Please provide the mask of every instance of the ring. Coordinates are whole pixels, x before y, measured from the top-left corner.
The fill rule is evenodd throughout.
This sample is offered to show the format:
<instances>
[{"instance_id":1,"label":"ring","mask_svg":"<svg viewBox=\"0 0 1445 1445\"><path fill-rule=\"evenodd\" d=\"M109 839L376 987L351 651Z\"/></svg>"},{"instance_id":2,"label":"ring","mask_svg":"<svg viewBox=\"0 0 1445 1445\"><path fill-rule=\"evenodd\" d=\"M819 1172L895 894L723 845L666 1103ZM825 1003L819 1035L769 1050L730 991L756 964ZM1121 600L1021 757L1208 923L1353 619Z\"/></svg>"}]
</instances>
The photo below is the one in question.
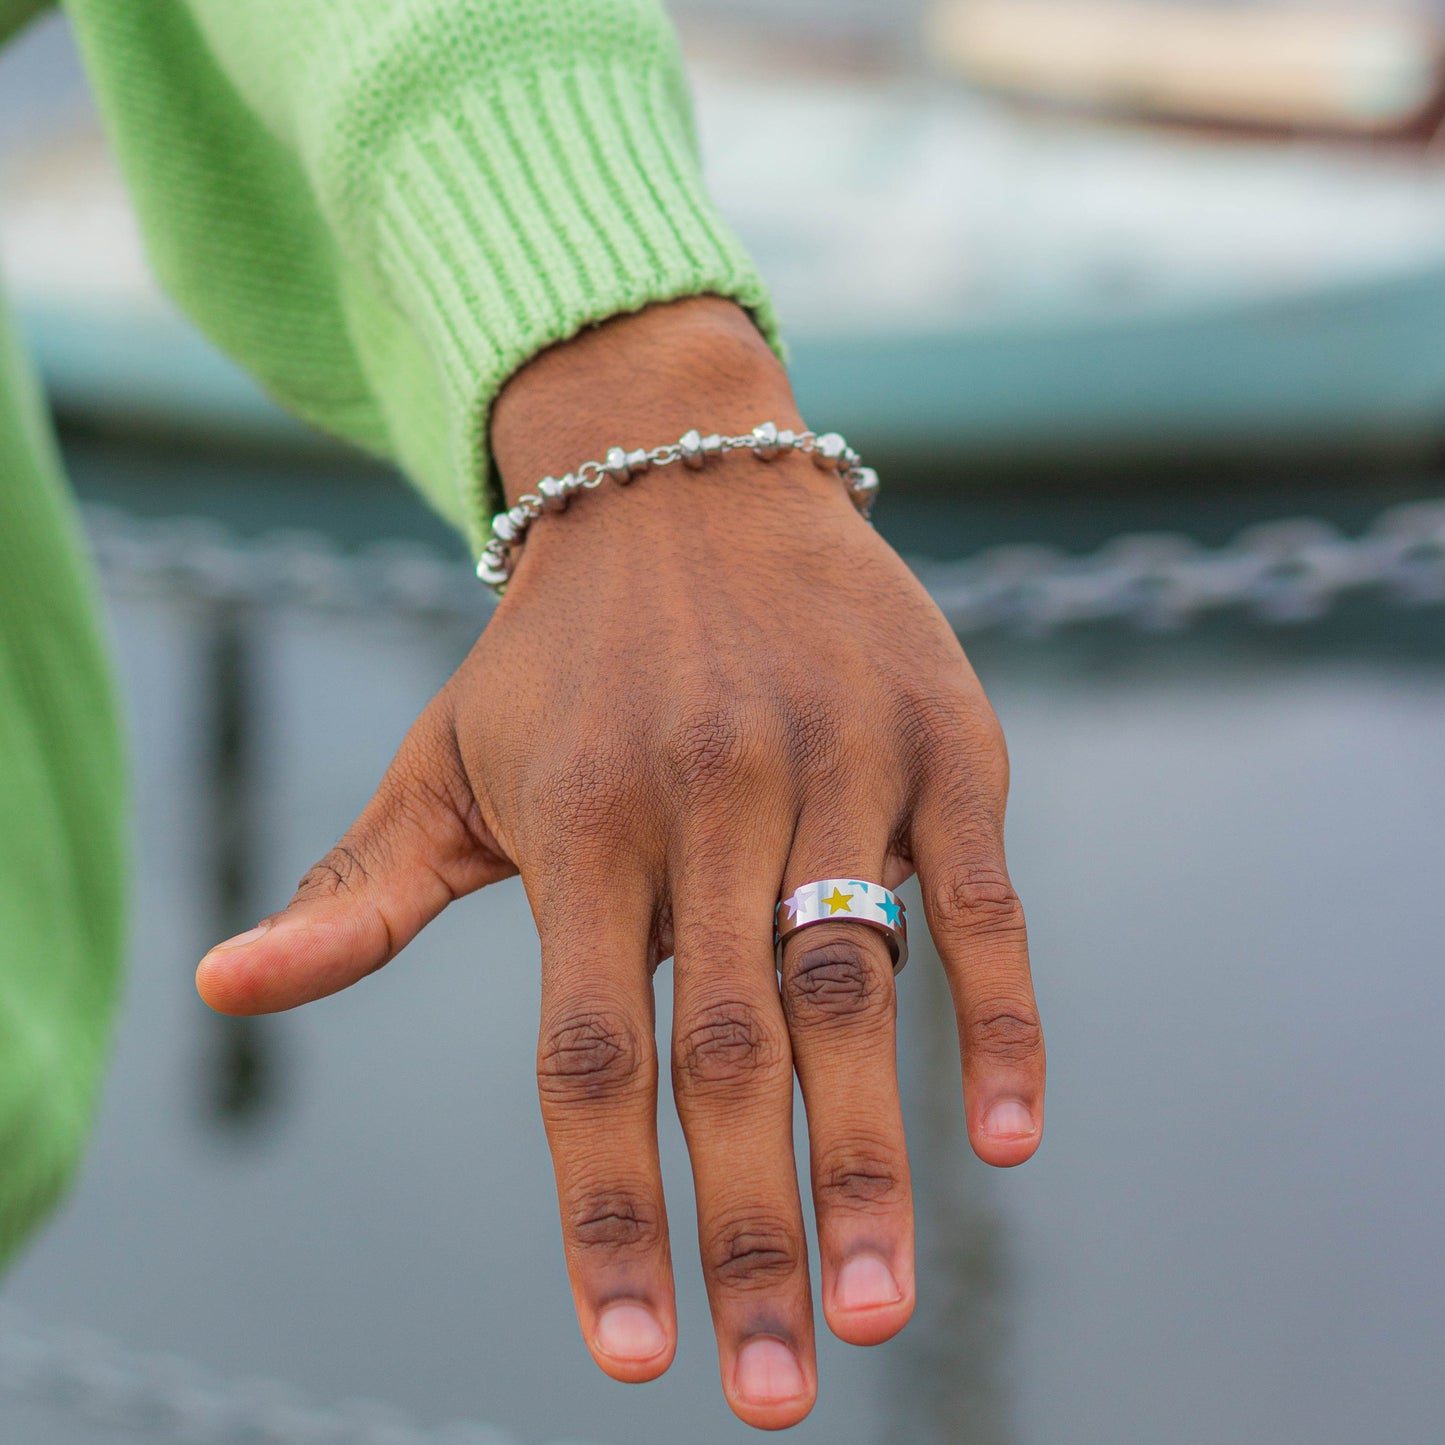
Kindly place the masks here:
<instances>
[{"instance_id":1,"label":"ring","mask_svg":"<svg viewBox=\"0 0 1445 1445\"><path fill-rule=\"evenodd\" d=\"M892 954L895 975L902 971L908 956L905 906L896 894L879 884L853 879L825 879L802 885L792 896L780 902L775 911L775 949L778 969L782 968L783 947L788 938L802 929L819 923L841 921L861 923L881 931L885 936Z\"/></svg>"}]
</instances>

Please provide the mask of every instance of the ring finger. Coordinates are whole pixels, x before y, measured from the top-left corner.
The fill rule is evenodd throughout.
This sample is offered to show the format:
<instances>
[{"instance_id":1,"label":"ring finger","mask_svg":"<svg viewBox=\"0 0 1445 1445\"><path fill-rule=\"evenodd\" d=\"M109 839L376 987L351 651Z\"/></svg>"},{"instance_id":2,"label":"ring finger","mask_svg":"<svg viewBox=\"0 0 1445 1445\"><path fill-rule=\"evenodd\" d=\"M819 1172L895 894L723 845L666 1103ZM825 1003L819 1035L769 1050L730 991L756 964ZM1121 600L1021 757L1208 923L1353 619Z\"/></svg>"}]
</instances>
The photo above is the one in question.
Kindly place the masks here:
<instances>
[{"instance_id":1,"label":"ring finger","mask_svg":"<svg viewBox=\"0 0 1445 1445\"><path fill-rule=\"evenodd\" d=\"M825 810L805 810L785 877L785 898L803 885L826 879L837 880L828 894L836 921L813 923L788 937L783 949L782 986L794 1057L807 1111L812 1185L817 1219L825 1314L832 1332L851 1344L870 1345L890 1338L907 1322L914 1305L914 1229L909 1170L899 1097L895 1042L896 992L892 952L882 931L848 920L855 907L864 910L870 884L895 888L907 874L906 864L890 853L884 813L869 805L840 809L834 799Z\"/></svg>"}]
</instances>

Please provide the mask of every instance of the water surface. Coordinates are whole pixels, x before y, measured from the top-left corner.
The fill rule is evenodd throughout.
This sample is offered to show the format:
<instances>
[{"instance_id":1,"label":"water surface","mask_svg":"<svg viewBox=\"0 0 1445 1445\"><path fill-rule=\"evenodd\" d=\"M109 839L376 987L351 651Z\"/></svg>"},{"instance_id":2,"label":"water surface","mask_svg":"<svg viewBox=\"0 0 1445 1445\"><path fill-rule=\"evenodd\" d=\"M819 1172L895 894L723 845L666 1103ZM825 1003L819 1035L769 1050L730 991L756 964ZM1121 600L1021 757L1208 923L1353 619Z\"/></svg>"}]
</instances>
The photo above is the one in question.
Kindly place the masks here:
<instances>
[{"instance_id":1,"label":"water surface","mask_svg":"<svg viewBox=\"0 0 1445 1445\"><path fill-rule=\"evenodd\" d=\"M1142 643L1113 637L994 643L974 649L1010 736L1015 774L1010 856L1029 914L1052 1063L1048 1138L1034 1163L1000 1175L968 1157L940 979L926 945L901 979L901 1040L923 1236L919 1320L897 1341L870 1353L823 1341L821 1404L795 1438L844 1445L891 1441L1092 1445L1436 1440L1445 1407L1437 1361L1445 1333L1439 1021L1445 1014L1440 871L1445 834L1445 632L1386 613L1348 637L1319 630ZM77 1198L10 1279L9 1296L46 1320L93 1325L140 1348L183 1352L231 1376L279 1376L321 1400L376 1396L427 1422L479 1416L526 1440L719 1444L748 1434L723 1408L691 1235L689 1183L678 1128L665 1102L663 1145L678 1264L683 1345L667 1379L639 1390L607 1382L588 1362L572 1319L531 1072L538 992L536 944L521 888L512 882L456 907L381 976L265 1027L255 1111L222 1113L216 1088L233 1041L194 999L189 974L215 929L204 777L210 718L196 687L204 628L172 602L125 602L114 615L137 748L139 871L132 984L99 1136ZM257 890L270 907L359 809L409 721L457 659L464 641L405 626L287 615L258 622Z\"/></svg>"}]
</instances>

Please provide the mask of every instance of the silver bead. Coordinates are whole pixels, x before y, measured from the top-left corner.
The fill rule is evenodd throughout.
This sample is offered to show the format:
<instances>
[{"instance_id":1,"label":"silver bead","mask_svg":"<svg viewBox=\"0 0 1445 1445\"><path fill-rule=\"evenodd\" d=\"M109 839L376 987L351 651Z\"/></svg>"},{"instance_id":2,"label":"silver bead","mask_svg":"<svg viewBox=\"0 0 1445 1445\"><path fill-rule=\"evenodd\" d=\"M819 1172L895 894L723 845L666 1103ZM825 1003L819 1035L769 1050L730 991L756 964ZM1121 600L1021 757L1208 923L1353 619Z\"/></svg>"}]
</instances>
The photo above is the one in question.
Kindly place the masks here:
<instances>
[{"instance_id":1,"label":"silver bead","mask_svg":"<svg viewBox=\"0 0 1445 1445\"><path fill-rule=\"evenodd\" d=\"M777 442L780 450L791 450L796 446L798 438L795 432L791 429L783 429L777 433Z\"/></svg>"},{"instance_id":2,"label":"silver bead","mask_svg":"<svg viewBox=\"0 0 1445 1445\"><path fill-rule=\"evenodd\" d=\"M753 449L756 456L765 461L775 458L779 453L778 438L778 429L773 422L764 422L755 427L752 434L756 441Z\"/></svg>"},{"instance_id":3,"label":"silver bead","mask_svg":"<svg viewBox=\"0 0 1445 1445\"><path fill-rule=\"evenodd\" d=\"M635 475L647 470L652 462L650 453L645 449L637 449L626 454L627 465L631 474Z\"/></svg>"},{"instance_id":4,"label":"silver bead","mask_svg":"<svg viewBox=\"0 0 1445 1445\"><path fill-rule=\"evenodd\" d=\"M491 528L492 532L496 538L503 542L511 542L518 536L519 528L510 511L496 514L492 519Z\"/></svg>"},{"instance_id":5,"label":"silver bead","mask_svg":"<svg viewBox=\"0 0 1445 1445\"><path fill-rule=\"evenodd\" d=\"M866 467L859 467L851 471L847 479L850 490L854 500L861 508L865 509L872 504L880 489L880 483L876 470Z\"/></svg>"},{"instance_id":6,"label":"silver bead","mask_svg":"<svg viewBox=\"0 0 1445 1445\"><path fill-rule=\"evenodd\" d=\"M541 498L545 512L556 513L565 510L571 492L566 481L549 476L542 479L538 484L537 491Z\"/></svg>"},{"instance_id":7,"label":"silver bead","mask_svg":"<svg viewBox=\"0 0 1445 1445\"><path fill-rule=\"evenodd\" d=\"M607 452L604 465L605 472L615 481L620 484L625 484L631 479L631 472L628 462L627 454L622 447L612 447Z\"/></svg>"},{"instance_id":8,"label":"silver bead","mask_svg":"<svg viewBox=\"0 0 1445 1445\"><path fill-rule=\"evenodd\" d=\"M492 552L485 552L477 564L476 573L480 581L489 586L496 587L501 586L509 579L512 569L510 559L505 557L498 561Z\"/></svg>"},{"instance_id":9,"label":"silver bead","mask_svg":"<svg viewBox=\"0 0 1445 1445\"><path fill-rule=\"evenodd\" d=\"M516 529L516 537L520 538L526 531L533 519L532 513L524 503L519 502L508 511L507 515L512 521Z\"/></svg>"},{"instance_id":10,"label":"silver bead","mask_svg":"<svg viewBox=\"0 0 1445 1445\"><path fill-rule=\"evenodd\" d=\"M678 442L678 448L685 465L692 470L700 469L704 465L703 439L699 431L694 429L687 432Z\"/></svg>"},{"instance_id":11,"label":"silver bead","mask_svg":"<svg viewBox=\"0 0 1445 1445\"><path fill-rule=\"evenodd\" d=\"M816 437L813 455L815 463L820 469L836 469L841 461L847 448L847 443L841 435L836 433L827 433Z\"/></svg>"},{"instance_id":12,"label":"silver bead","mask_svg":"<svg viewBox=\"0 0 1445 1445\"><path fill-rule=\"evenodd\" d=\"M719 434L714 433L702 438L702 448L705 456L720 456L725 450L723 437Z\"/></svg>"}]
</instances>

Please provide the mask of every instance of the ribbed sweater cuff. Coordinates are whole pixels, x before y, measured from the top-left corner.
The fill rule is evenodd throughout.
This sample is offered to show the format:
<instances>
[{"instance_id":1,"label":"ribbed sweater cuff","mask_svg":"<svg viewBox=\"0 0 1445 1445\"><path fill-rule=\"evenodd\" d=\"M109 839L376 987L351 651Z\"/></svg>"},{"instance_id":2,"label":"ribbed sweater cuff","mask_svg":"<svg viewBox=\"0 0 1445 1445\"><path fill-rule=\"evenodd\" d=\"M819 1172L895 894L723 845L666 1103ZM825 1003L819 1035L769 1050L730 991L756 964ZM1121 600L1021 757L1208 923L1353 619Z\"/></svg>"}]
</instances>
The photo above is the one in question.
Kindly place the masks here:
<instances>
[{"instance_id":1,"label":"ribbed sweater cuff","mask_svg":"<svg viewBox=\"0 0 1445 1445\"><path fill-rule=\"evenodd\" d=\"M755 268L706 197L694 152L687 106L669 69L578 64L531 74L501 76L483 93L467 93L421 135L409 134L393 162L382 208L380 242L388 283L437 364L450 425L452 480L475 550L485 543L491 513L504 504L491 470L486 439L491 404L509 377L539 351L606 317L689 295L720 294L750 310L770 344L779 347L775 317ZM620 443L641 445L653 439L618 437Z\"/></svg>"}]
</instances>

